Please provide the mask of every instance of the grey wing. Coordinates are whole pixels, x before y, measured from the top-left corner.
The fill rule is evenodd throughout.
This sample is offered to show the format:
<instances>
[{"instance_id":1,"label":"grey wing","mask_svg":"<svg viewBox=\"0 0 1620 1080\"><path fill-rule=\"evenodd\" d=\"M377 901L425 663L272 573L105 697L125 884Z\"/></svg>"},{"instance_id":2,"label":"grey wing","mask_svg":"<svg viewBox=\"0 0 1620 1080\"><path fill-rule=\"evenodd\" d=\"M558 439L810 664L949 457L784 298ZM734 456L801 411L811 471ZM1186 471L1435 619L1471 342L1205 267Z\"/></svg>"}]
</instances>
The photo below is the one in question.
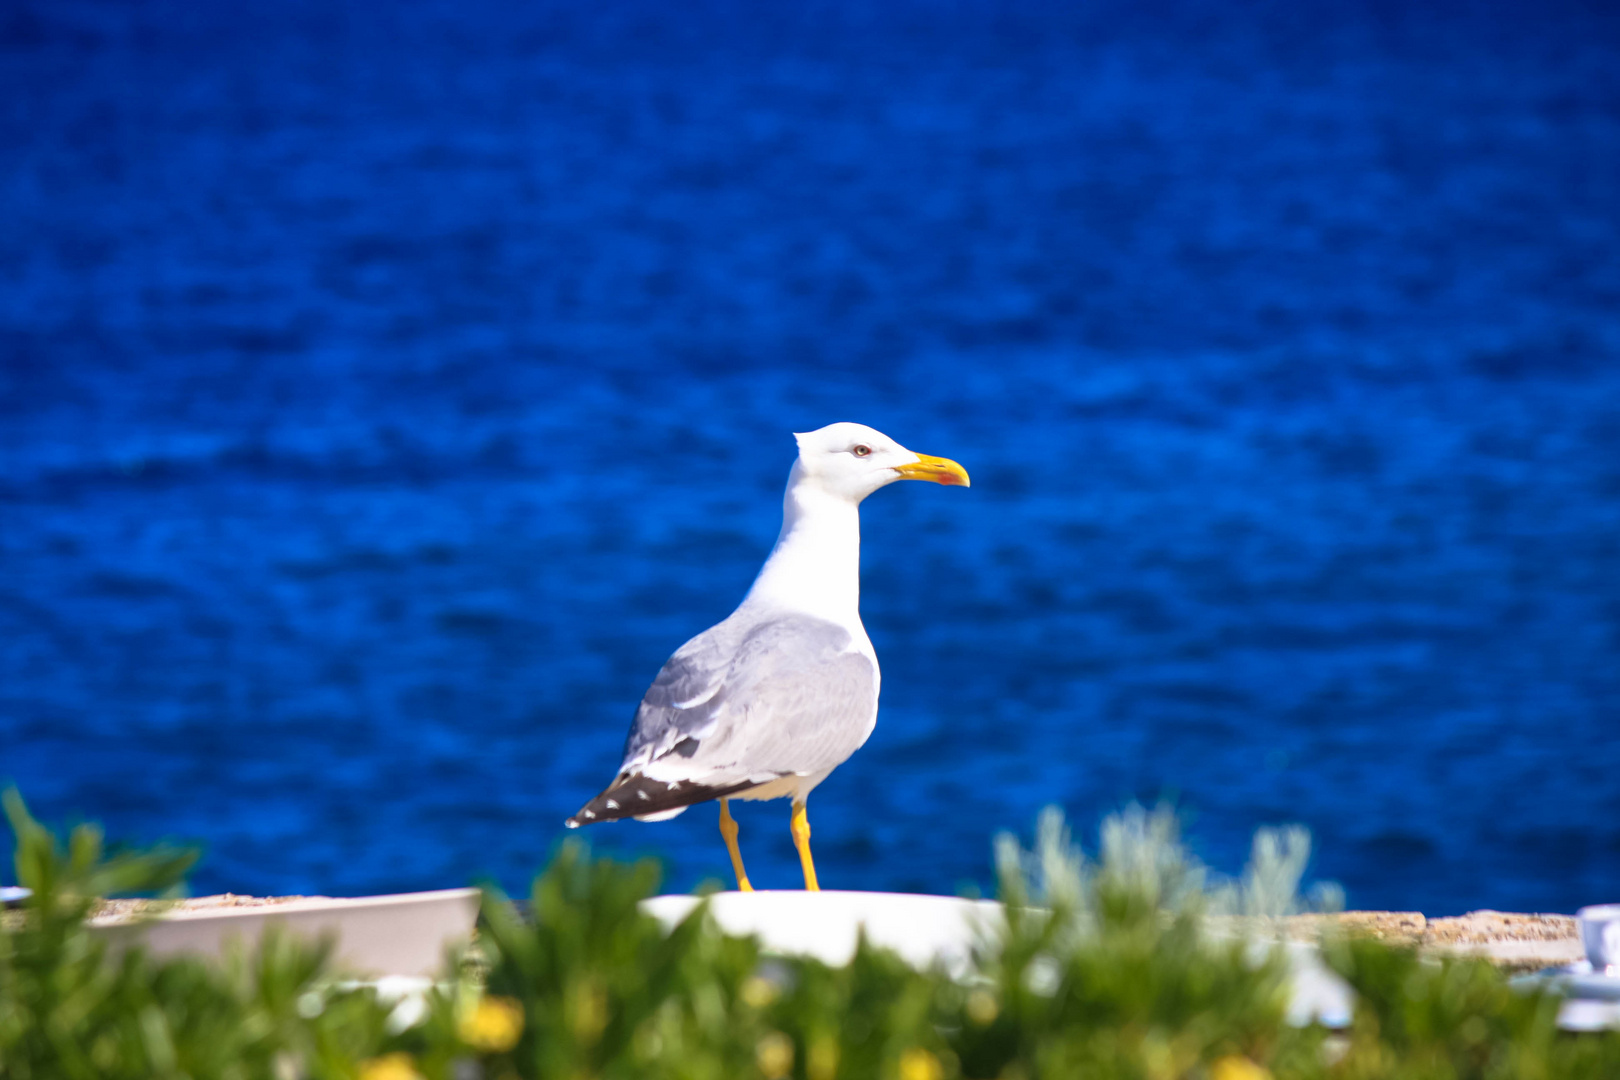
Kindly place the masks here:
<instances>
[{"instance_id":1,"label":"grey wing","mask_svg":"<svg viewBox=\"0 0 1620 1080\"><path fill-rule=\"evenodd\" d=\"M724 621L685 643L664 665L641 702L626 739L620 773L631 771L668 754L689 737L701 735L711 723L711 711L707 706L724 683L738 635Z\"/></svg>"},{"instance_id":2,"label":"grey wing","mask_svg":"<svg viewBox=\"0 0 1620 1080\"><path fill-rule=\"evenodd\" d=\"M722 786L744 781L760 782L788 774L808 775L834 767L857 749L870 733L876 709L879 672L869 655L853 650L850 634L839 625L807 616L789 615L748 623L728 620L683 646L665 666L641 703L627 743L623 772L655 766L653 772Z\"/></svg>"}]
</instances>

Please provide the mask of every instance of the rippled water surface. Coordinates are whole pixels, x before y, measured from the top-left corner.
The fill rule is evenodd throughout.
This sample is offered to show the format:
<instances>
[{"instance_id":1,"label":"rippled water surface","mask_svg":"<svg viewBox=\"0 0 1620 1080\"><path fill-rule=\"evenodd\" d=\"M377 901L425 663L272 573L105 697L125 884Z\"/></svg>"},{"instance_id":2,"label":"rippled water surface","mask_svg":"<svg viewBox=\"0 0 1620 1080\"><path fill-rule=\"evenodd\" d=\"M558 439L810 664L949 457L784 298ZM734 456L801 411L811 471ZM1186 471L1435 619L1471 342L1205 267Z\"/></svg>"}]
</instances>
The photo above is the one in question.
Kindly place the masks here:
<instances>
[{"instance_id":1,"label":"rippled water surface","mask_svg":"<svg viewBox=\"0 0 1620 1080\"><path fill-rule=\"evenodd\" d=\"M1620 896L1620 22L1593 9L1528 4L1422 16L1397 6L1084 5L1083 15L1033 5L813 6L766 16L752 5L435 5L22 3L0 25L0 767L50 819L100 818L118 838L194 837L208 846L197 890L345 893L450 886L487 874L519 889L577 807L610 777L634 704L668 652L735 605L774 538L794 431L854 418L973 471L971 491L901 484L866 503L863 612L885 672L877 733L811 800L818 860L827 885L946 892L989 879L990 837L1057 801L1084 827L1128 799L1175 798L1205 859L1235 870L1257 825L1301 820L1316 833L1318 874L1343 882L1355 906L1560 910ZM590 829L599 848L661 854L681 889L728 869L709 806L669 823ZM742 806L743 843L756 884L797 884L785 803Z\"/></svg>"}]
</instances>

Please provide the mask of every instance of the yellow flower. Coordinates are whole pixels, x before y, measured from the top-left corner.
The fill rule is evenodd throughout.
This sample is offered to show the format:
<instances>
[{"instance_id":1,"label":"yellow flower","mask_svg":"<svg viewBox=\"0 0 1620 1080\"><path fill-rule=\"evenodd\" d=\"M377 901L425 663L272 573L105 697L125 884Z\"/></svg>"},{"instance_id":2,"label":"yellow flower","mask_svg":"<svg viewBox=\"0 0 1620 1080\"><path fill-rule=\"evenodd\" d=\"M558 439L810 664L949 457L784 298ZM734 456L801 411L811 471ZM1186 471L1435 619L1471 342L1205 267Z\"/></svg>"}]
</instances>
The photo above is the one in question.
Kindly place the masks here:
<instances>
[{"instance_id":1,"label":"yellow flower","mask_svg":"<svg viewBox=\"0 0 1620 1080\"><path fill-rule=\"evenodd\" d=\"M1245 1057L1234 1055L1230 1055L1216 1061L1210 1071L1211 1080L1271 1080L1271 1075L1268 1070Z\"/></svg>"},{"instance_id":2,"label":"yellow flower","mask_svg":"<svg viewBox=\"0 0 1620 1080\"><path fill-rule=\"evenodd\" d=\"M740 992L743 1001L752 1008L763 1009L770 1005L779 995L778 987L770 980L754 975L743 983Z\"/></svg>"},{"instance_id":3,"label":"yellow flower","mask_svg":"<svg viewBox=\"0 0 1620 1080\"><path fill-rule=\"evenodd\" d=\"M761 1038L756 1048L756 1063L762 1075L768 1080L780 1080L791 1072L795 1056L794 1045L790 1037L780 1032L772 1032Z\"/></svg>"},{"instance_id":4,"label":"yellow flower","mask_svg":"<svg viewBox=\"0 0 1620 1080\"><path fill-rule=\"evenodd\" d=\"M422 1075L415 1069L411 1055L400 1052L395 1052L363 1062L360 1069L360 1080L423 1080Z\"/></svg>"},{"instance_id":5,"label":"yellow flower","mask_svg":"<svg viewBox=\"0 0 1620 1080\"><path fill-rule=\"evenodd\" d=\"M976 1026L983 1027L993 1023L999 1013L999 1006L995 995L983 989L976 989L969 994L965 1003L965 1011L968 1017Z\"/></svg>"},{"instance_id":6,"label":"yellow flower","mask_svg":"<svg viewBox=\"0 0 1620 1080\"><path fill-rule=\"evenodd\" d=\"M942 1080L944 1071L939 1059L925 1048L913 1047L902 1053L899 1063L898 1075L900 1080Z\"/></svg>"},{"instance_id":7,"label":"yellow flower","mask_svg":"<svg viewBox=\"0 0 1620 1080\"><path fill-rule=\"evenodd\" d=\"M463 1014L458 1022L458 1033L463 1042L474 1049L484 1053L499 1053L507 1051L516 1045L524 1027L524 1013L521 1003L509 997L491 996L482 998L473 1009Z\"/></svg>"}]
</instances>

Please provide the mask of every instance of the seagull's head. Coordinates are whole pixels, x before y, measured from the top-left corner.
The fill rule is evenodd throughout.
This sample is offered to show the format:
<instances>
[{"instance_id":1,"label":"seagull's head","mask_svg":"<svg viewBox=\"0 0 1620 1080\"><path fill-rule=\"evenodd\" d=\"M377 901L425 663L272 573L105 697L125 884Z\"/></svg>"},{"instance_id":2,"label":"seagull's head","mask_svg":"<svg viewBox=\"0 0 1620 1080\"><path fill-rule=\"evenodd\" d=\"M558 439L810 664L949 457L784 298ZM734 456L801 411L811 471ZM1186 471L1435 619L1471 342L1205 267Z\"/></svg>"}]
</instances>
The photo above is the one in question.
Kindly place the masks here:
<instances>
[{"instance_id":1,"label":"seagull's head","mask_svg":"<svg viewBox=\"0 0 1620 1080\"><path fill-rule=\"evenodd\" d=\"M914 453L872 427L843 421L811 432L796 434L800 454L793 474L797 482L811 484L835 496L857 503L876 490L896 480L907 479L926 480L946 485L969 486L969 476L964 468L953 460Z\"/></svg>"}]
</instances>

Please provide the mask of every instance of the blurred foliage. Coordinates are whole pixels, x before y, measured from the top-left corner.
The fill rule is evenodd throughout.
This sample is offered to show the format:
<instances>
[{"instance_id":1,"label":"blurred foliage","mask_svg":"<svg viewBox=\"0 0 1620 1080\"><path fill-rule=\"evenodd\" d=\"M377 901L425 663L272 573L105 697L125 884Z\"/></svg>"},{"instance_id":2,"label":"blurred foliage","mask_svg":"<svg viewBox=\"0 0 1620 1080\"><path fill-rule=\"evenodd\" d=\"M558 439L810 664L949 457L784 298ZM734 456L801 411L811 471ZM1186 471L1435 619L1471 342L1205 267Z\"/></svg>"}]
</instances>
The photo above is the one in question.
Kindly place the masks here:
<instances>
[{"instance_id":1,"label":"blurred foliage","mask_svg":"<svg viewBox=\"0 0 1620 1080\"><path fill-rule=\"evenodd\" d=\"M476 950L448 958L439 982L347 981L332 966L329 947L272 935L217 962L157 958L85 927L96 897L120 892L158 895L176 886L193 856L170 849L107 855L93 826L79 826L64 845L34 820L14 791L4 801L15 837L17 880L34 892L0 929L0 1079L189 1078L396 1080L499 1080L669 1077L702 1080L1039 1078L1421 1080L1620 1077L1620 1035L1569 1035L1556 1029L1557 999L1516 991L1485 961L1435 961L1364 939L1327 939L1324 954L1359 994L1352 1024L1343 1033L1286 1023L1288 964L1267 920L1336 902L1330 890L1304 905L1297 895L1309 849L1302 831L1261 832L1249 870L1235 883L1218 883L1185 852L1170 811L1130 808L1106 822L1095 862L1078 849L1055 811L1043 816L1031 851L1004 837L996 850L1006 918L981 928L971 964L920 972L863 940L846 966L764 954L755 940L720 934L702 905L669 932L637 906L658 888L658 866L592 860L581 845L565 844L536 884L526 913L492 891L486 895Z\"/></svg>"},{"instance_id":2,"label":"blurred foliage","mask_svg":"<svg viewBox=\"0 0 1620 1080\"><path fill-rule=\"evenodd\" d=\"M85 923L99 897L123 894L159 894L172 890L195 859L195 853L164 848L107 855L95 826L78 825L65 846L32 818L15 790L4 793L4 809L16 839L14 866L18 882L33 892L20 911L6 913L0 939L0 1076L8 1080L89 1080L282 1077L302 1071L311 1076L349 1076L355 1055L378 1043L386 1014L368 993L334 994L327 947L268 934L254 950L234 952L217 965L192 959L156 960L137 947L118 948L118 938L89 933Z\"/></svg>"}]
</instances>

